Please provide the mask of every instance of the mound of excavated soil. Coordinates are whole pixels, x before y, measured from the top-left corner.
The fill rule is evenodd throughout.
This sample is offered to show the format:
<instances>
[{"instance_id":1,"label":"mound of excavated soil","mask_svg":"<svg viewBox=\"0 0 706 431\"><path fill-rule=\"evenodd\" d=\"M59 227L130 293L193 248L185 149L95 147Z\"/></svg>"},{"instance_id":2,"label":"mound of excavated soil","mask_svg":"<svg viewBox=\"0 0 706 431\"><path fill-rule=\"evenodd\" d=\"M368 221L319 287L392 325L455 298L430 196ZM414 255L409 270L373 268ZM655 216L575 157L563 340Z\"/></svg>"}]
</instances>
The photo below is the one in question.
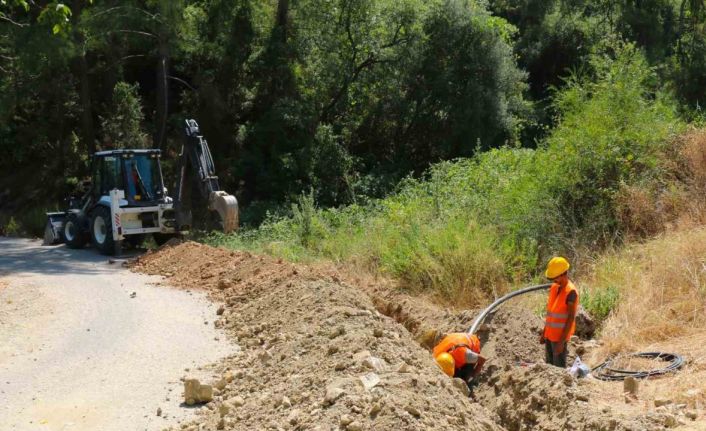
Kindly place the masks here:
<instances>
[{"instance_id":1,"label":"mound of excavated soil","mask_svg":"<svg viewBox=\"0 0 706 431\"><path fill-rule=\"evenodd\" d=\"M576 379L563 370L546 364L537 364L524 367L516 367L508 365L498 369L490 369L481 380L471 396L494 414L494 419L510 431L531 430L559 431L564 430L651 430L677 425L674 416L660 413L645 415L636 414L620 406L611 406L591 400L591 387L602 383L594 380Z\"/></svg>"},{"instance_id":2,"label":"mound of excavated soil","mask_svg":"<svg viewBox=\"0 0 706 431\"><path fill-rule=\"evenodd\" d=\"M475 311L451 312L420 298L368 287L362 289L338 279L351 279L330 271L300 266L244 252L233 252L188 242L167 247L139 258L133 265L135 270L166 276L171 283L184 288L207 289L213 299L223 303L216 325L224 328L242 348L241 353L225 360L219 367L224 378L214 398L193 423L183 424L182 429L309 429L386 430L399 429L518 430L601 429L610 430L663 429L660 421L616 413L591 401L591 392L562 370L542 365L521 368L516 362L542 362L544 348L536 342L542 319L521 308L503 308L488 320L481 335L484 354L489 357L488 367L471 399L465 396L462 389L440 372L424 346L430 346L445 332L466 330L476 315Z\"/></svg>"},{"instance_id":3,"label":"mound of excavated soil","mask_svg":"<svg viewBox=\"0 0 706 431\"><path fill-rule=\"evenodd\" d=\"M226 360L222 371L234 377L213 400L213 409L205 410L195 423L187 425L187 429L198 429L198 424L205 424L206 428L246 429L442 429L499 430L479 405L474 403L441 372L430 357L400 324L378 312L367 295L352 287L327 281L311 281L302 276L295 266L242 253L232 253L186 242L140 258L134 267L155 274L171 274L172 280L184 287L205 287L227 304L217 325L225 328L243 348L242 353ZM187 256L181 261L181 251Z\"/></svg>"}]
</instances>

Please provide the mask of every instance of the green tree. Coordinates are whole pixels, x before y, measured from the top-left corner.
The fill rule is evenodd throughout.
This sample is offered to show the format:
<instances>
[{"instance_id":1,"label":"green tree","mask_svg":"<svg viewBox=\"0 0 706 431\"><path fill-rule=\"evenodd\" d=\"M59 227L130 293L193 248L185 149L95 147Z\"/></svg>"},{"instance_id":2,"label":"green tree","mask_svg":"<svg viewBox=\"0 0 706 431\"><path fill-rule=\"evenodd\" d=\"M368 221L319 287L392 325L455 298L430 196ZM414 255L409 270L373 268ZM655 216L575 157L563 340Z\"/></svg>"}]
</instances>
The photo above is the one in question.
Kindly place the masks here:
<instances>
[{"instance_id":1,"label":"green tree","mask_svg":"<svg viewBox=\"0 0 706 431\"><path fill-rule=\"evenodd\" d=\"M144 119L142 108L137 90L137 85L132 85L125 82L119 82L115 87L113 91L113 97L111 109L106 117L101 118L102 127L104 135L104 149L133 148L146 148L146 135L143 131L142 126Z\"/></svg>"}]
</instances>

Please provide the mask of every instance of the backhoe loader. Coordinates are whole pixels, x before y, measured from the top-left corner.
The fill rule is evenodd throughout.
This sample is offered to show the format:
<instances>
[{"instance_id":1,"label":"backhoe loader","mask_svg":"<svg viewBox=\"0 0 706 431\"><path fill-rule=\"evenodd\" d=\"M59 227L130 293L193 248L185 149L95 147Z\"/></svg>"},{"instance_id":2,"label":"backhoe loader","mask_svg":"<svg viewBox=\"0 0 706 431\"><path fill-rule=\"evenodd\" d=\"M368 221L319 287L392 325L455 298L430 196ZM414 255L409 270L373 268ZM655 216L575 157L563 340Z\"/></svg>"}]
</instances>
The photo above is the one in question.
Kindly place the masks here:
<instances>
[{"instance_id":1,"label":"backhoe loader","mask_svg":"<svg viewBox=\"0 0 706 431\"><path fill-rule=\"evenodd\" d=\"M177 177L174 196L170 197L164 183L160 161L161 151L157 149L122 149L96 152L92 159L92 178L85 188L85 193L82 197L69 199L69 209L63 212L49 212L44 237L45 244L65 243L69 248L81 248L90 242L101 253L109 255L119 253L125 240L134 244L141 243L145 235L151 234L160 245L172 238L189 232L192 227L192 217L185 198L185 191L190 171L194 173L200 193L207 202L208 209L217 213L221 231L228 233L238 228L238 204L236 198L220 188L213 161L207 142L201 134L197 122L191 119L186 121L184 142L177 163Z\"/></svg>"}]
</instances>

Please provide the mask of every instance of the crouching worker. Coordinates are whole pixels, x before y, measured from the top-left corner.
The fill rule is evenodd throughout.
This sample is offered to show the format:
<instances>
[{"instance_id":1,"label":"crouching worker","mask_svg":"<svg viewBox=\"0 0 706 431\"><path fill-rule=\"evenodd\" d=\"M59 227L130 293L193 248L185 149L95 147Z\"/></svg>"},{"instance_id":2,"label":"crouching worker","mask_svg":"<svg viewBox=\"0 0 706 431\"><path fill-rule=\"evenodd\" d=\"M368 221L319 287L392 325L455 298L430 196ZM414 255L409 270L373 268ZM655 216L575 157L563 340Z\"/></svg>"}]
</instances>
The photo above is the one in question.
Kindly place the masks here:
<instances>
[{"instance_id":1,"label":"crouching worker","mask_svg":"<svg viewBox=\"0 0 706 431\"><path fill-rule=\"evenodd\" d=\"M474 378L479 374L486 360L480 353L480 341L477 336L464 333L452 333L445 336L433 350L433 357L444 373L451 377L460 378L466 382L470 388Z\"/></svg>"}]
</instances>

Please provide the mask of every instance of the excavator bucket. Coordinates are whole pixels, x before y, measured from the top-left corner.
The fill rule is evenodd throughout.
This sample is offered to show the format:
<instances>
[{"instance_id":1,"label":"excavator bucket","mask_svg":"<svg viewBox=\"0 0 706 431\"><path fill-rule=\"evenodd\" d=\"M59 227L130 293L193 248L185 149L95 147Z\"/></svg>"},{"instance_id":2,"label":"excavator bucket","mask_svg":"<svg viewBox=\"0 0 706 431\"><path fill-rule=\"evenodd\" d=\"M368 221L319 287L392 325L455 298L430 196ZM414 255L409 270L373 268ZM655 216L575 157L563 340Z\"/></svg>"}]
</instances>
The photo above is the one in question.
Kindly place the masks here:
<instances>
[{"instance_id":1,"label":"excavator bucket","mask_svg":"<svg viewBox=\"0 0 706 431\"><path fill-rule=\"evenodd\" d=\"M237 229L238 229L239 218L238 211L238 204L235 196L229 194L223 191L214 191L210 193L209 200L209 209L218 213L222 222L222 225L224 233L229 233Z\"/></svg>"}]
</instances>

